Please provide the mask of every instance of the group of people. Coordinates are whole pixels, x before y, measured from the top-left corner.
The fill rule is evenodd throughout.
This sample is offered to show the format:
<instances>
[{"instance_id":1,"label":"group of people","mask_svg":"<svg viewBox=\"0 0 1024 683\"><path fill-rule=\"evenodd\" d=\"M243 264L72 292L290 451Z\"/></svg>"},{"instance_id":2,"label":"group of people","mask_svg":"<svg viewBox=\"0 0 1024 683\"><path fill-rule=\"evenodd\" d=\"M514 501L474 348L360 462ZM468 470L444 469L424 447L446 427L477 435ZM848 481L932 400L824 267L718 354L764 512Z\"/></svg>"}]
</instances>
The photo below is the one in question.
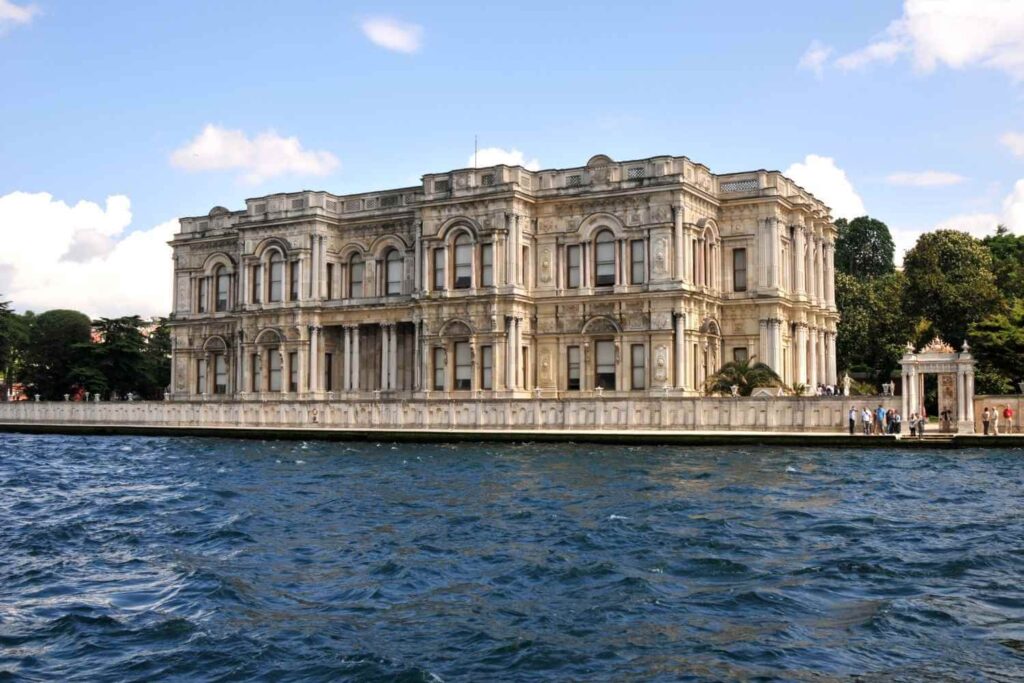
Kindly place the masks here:
<instances>
[{"instance_id":1,"label":"group of people","mask_svg":"<svg viewBox=\"0 0 1024 683\"><path fill-rule=\"evenodd\" d=\"M839 395L840 391L838 386L834 385L819 384L815 390L815 396L834 396Z\"/></svg>"},{"instance_id":2,"label":"group of people","mask_svg":"<svg viewBox=\"0 0 1024 683\"><path fill-rule=\"evenodd\" d=\"M902 434L904 419L898 409L887 409L880 405L873 411L866 406L858 413L856 407L851 407L849 411L849 435L854 435L857 430L858 417L859 419L863 435L893 435ZM910 435L920 437L924 435L927 417L924 413L920 415L913 413L907 421Z\"/></svg>"},{"instance_id":3,"label":"group of people","mask_svg":"<svg viewBox=\"0 0 1024 683\"><path fill-rule=\"evenodd\" d=\"M984 435L990 435L990 426L994 435L998 435L1000 428L1004 429L1004 433L1010 433L1013 428L1013 423L1014 411L1008 404L1002 410L985 407L982 413L982 422Z\"/></svg>"}]
</instances>

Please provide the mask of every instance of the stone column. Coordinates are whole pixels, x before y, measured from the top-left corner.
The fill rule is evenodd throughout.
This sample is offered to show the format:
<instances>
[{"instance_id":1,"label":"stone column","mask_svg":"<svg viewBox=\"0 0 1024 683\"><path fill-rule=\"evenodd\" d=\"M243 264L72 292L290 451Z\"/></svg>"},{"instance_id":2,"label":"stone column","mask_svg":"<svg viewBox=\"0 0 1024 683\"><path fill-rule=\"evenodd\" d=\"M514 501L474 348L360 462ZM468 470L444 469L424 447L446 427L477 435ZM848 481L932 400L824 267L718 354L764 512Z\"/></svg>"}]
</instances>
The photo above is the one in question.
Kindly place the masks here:
<instances>
[{"instance_id":1,"label":"stone column","mask_svg":"<svg viewBox=\"0 0 1024 683\"><path fill-rule=\"evenodd\" d=\"M397 324L393 323L389 325L390 334L389 351L389 390L397 390L398 378L397 366L398 356L397 348L398 346L397 333Z\"/></svg>"},{"instance_id":2,"label":"stone column","mask_svg":"<svg viewBox=\"0 0 1024 683\"><path fill-rule=\"evenodd\" d=\"M619 250L617 268L617 275L616 280L618 284L623 285L628 284L629 280L627 276L626 257L627 252L626 247L627 243L625 239L618 240Z\"/></svg>"},{"instance_id":3,"label":"stone column","mask_svg":"<svg viewBox=\"0 0 1024 683\"><path fill-rule=\"evenodd\" d=\"M513 340L513 352L514 388L519 389L523 386L522 377L522 354L521 349L522 345L521 340L521 326L522 318L514 317Z\"/></svg>"},{"instance_id":4,"label":"stone column","mask_svg":"<svg viewBox=\"0 0 1024 683\"><path fill-rule=\"evenodd\" d=\"M421 339L420 332L421 322L417 320L414 323L414 342L413 340L414 354L413 385L412 390L417 391L422 388L421 377L422 351L420 347Z\"/></svg>"},{"instance_id":5,"label":"stone column","mask_svg":"<svg viewBox=\"0 0 1024 683\"><path fill-rule=\"evenodd\" d=\"M674 376L675 387L679 389L684 389L686 384L685 361L685 313L675 313L675 349L674 353L675 371L675 378Z\"/></svg>"},{"instance_id":6,"label":"stone column","mask_svg":"<svg viewBox=\"0 0 1024 683\"><path fill-rule=\"evenodd\" d=\"M817 376L818 364L817 356L818 346L817 340L818 330L813 328L809 330L809 343L808 374L808 383L813 393L817 386L818 382L818 374Z\"/></svg>"},{"instance_id":7,"label":"stone column","mask_svg":"<svg viewBox=\"0 0 1024 683\"><path fill-rule=\"evenodd\" d=\"M235 372L235 382L234 393L236 397L240 394L245 391L245 367L242 340L243 336L240 330L236 335Z\"/></svg>"},{"instance_id":8,"label":"stone column","mask_svg":"<svg viewBox=\"0 0 1024 683\"><path fill-rule=\"evenodd\" d=\"M342 391L351 391L351 331L348 325L342 327Z\"/></svg>"},{"instance_id":9,"label":"stone column","mask_svg":"<svg viewBox=\"0 0 1024 683\"><path fill-rule=\"evenodd\" d=\"M761 362L766 364L770 363L769 354L768 323L769 321L765 319L761 319L759 322L759 342L757 356L757 362Z\"/></svg>"},{"instance_id":10,"label":"stone column","mask_svg":"<svg viewBox=\"0 0 1024 683\"><path fill-rule=\"evenodd\" d=\"M422 286L421 274L422 262L422 246L421 237L422 227L420 223L415 224L414 251L413 293L419 291Z\"/></svg>"},{"instance_id":11,"label":"stone column","mask_svg":"<svg viewBox=\"0 0 1024 683\"><path fill-rule=\"evenodd\" d=\"M389 340L388 325L385 323L380 323L381 339L380 370L380 379L379 386L382 391L388 388L389 347Z\"/></svg>"},{"instance_id":12,"label":"stone column","mask_svg":"<svg viewBox=\"0 0 1024 683\"><path fill-rule=\"evenodd\" d=\"M826 269L825 281L826 303L830 308L835 308L836 304L835 299L835 289L834 285L835 271L834 259L835 251L834 243L827 241L826 246L825 271Z\"/></svg>"},{"instance_id":13,"label":"stone column","mask_svg":"<svg viewBox=\"0 0 1024 683\"><path fill-rule=\"evenodd\" d=\"M317 284L318 278L317 276L319 264L319 242L318 235L311 235L311 242L310 265L308 279L309 285L308 289L310 299L314 300L318 298Z\"/></svg>"},{"instance_id":14,"label":"stone column","mask_svg":"<svg viewBox=\"0 0 1024 683\"><path fill-rule=\"evenodd\" d=\"M309 382L309 391L315 393L320 391L320 383L319 379L320 369L319 357L320 353L320 334L321 328L317 326L310 326L310 341Z\"/></svg>"},{"instance_id":15,"label":"stone column","mask_svg":"<svg viewBox=\"0 0 1024 683\"><path fill-rule=\"evenodd\" d=\"M908 394L909 409L911 413L918 413L919 409L918 390L918 373L916 368L912 368L910 372L910 390Z\"/></svg>"},{"instance_id":16,"label":"stone column","mask_svg":"<svg viewBox=\"0 0 1024 683\"><path fill-rule=\"evenodd\" d=\"M507 319L505 371L505 381L506 389L511 390L515 389L514 382L515 371L514 368L515 359L514 346L514 334L515 318L509 315Z\"/></svg>"},{"instance_id":17,"label":"stone column","mask_svg":"<svg viewBox=\"0 0 1024 683\"><path fill-rule=\"evenodd\" d=\"M827 384L836 385L838 381L837 370L836 343L837 334L833 331L828 333L827 337L828 347L828 356L829 362L826 370L827 374Z\"/></svg>"},{"instance_id":18,"label":"stone column","mask_svg":"<svg viewBox=\"0 0 1024 683\"><path fill-rule=\"evenodd\" d=\"M360 388L360 372L361 368L360 355L360 327L357 325L351 329L352 341L352 347L350 360L351 362L351 389L357 392Z\"/></svg>"},{"instance_id":19,"label":"stone column","mask_svg":"<svg viewBox=\"0 0 1024 683\"><path fill-rule=\"evenodd\" d=\"M908 409L909 403L908 389L909 391L910 383L909 374L905 368L901 368L901 403L902 411L901 415L905 421L909 415Z\"/></svg>"},{"instance_id":20,"label":"stone column","mask_svg":"<svg viewBox=\"0 0 1024 683\"><path fill-rule=\"evenodd\" d=\"M966 413L965 406L966 383L964 374L962 370L958 369L956 374L957 382L956 386L957 396L957 424L964 422Z\"/></svg>"},{"instance_id":21,"label":"stone column","mask_svg":"<svg viewBox=\"0 0 1024 683\"><path fill-rule=\"evenodd\" d=\"M683 210L682 206L676 206L672 208L674 228L674 250L675 260L674 276L677 281L681 282L685 282L685 255L683 221Z\"/></svg>"},{"instance_id":22,"label":"stone column","mask_svg":"<svg viewBox=\"0 0 1024 683\"><path fill-rule=\"evenodd\" d=\"M792 257L793 281L792 289L794 295L799 296L803 294L805 290L805 283L804 266L805 262L804 253L804 230L802 226L796 226L793 230L793 253Z\"/></svg>"},{"instance_id":23,"label":"stone column","mask_svg":"<svg viewBox=\"0 0 1024 683\"><path fill-rule=\"evenodd\" d=\"M966 420L971 426L972 433L975 419L974 414L974 374L972 369L965 371L965 396Z\"/></svg>"}]
</instances>

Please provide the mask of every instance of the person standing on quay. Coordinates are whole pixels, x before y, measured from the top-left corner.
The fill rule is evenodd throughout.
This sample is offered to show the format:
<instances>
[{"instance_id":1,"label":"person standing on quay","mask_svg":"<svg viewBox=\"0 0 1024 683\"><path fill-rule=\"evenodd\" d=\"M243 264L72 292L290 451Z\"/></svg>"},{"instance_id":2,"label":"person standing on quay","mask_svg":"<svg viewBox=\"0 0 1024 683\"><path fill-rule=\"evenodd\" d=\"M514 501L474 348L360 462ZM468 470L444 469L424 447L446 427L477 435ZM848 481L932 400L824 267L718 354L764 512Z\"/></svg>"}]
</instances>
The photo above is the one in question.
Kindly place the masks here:
<instances>
[{"instance_id":1,"label":"person standing on quay","mask_svg":"<svg viewBox=\"0 0 1024 683\"><path fill-rule=\"evenodd\" d=\"M901 428L902 418L898 410L895 410L893 418L894 424L894 433L900 436L901 432Z\"/></svg>"},{"instance_id":2,"label":"person standing on quay","mask_svg":"<svg viewBox=\"0 0 1024 683\"><path fill-rule=\"evenodd\" d=\"M849 424L849 434L853 436L855 432L857 413L855 407L851 406L848 416Z\"/></svg>"},{"instance_id":3,"label":"person standing on quay","mask_svg":"<svg viewBox=\"0 0 1024 683\"><path fill-rule=\"evenodd\" d=\"M886 411L880 403L875 411L876 423L876 433L879 435L885 435L886 415Z\"/></svg>"},{"instance_id":4,"label":"person standing on quay","mask_svg":"<svg viewBox=\"0 0 1024 683\"><path fill-rule=\"evenodd\" d=\"M872 427L872 415L870 410L865 406L862 411L862 415L863 431L864 435L870 435Z\"/></svg>"},{"instance_id":5,"label":"person standing on quay","mask_svg":"<svg viewBox=\"0 0 1024 683\"><path fill-rule=\"evenodd\" d=\"M983 435L989 435L989 430L991 418L991 411L987 406L982 413Z\"/></svg>"},{"instance_id":6,"label":"person standing on quay","mask_svg":"<svg viewBox=\"0 0 1024 683\"><path fill-rule=\"evenodd\" d=\"M1013 431L1013 420L1014 412L1008 403L1003 412L1003 417L1005 421L1006 433L1011 435Z\"/></svg>"},{"instance_id":7,"label":"person standing on quay","mask_svg":"<svg viewBox=\"0 0 1024 683\"><path fill-rule=\"evenodd\" d=\"M913 413L910 416L909 420L910 436L912 437L916 436L917 420L917 415Z\"/></svg>"}]
</instances>

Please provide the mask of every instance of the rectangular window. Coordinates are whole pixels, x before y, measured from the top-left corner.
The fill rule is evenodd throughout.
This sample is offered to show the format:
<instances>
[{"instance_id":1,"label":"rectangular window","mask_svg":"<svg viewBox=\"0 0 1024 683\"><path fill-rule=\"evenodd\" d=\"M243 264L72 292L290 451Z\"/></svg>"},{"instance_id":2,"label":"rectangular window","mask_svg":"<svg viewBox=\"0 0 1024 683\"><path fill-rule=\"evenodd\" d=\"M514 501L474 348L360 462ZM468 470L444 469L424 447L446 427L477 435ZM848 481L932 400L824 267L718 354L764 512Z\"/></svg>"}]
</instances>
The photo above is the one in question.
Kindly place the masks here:
<instances>
[{"instance_id":1,"label":"rectangular window","mask_svg":"<svg viewBox=\"0 0 1024 683\"><path fill-rule=\"evenodd\" d=\"M609 240L595 243L595 286L607 286L615 284L615 245L614 241Z\"/></svg>"},{"instance_id":2,"label":"rectangular window","mask_svg":"<svg viewBox=\"0 0 1024 683\"><path fill-rule=\"evenodd\" d=\"M642 284L645 280L645 259L646 245L644 240L634 240L630 242L630 284Z\"/></svg>"},{"instance_id":3,"label":"rectangular window","mask_svg":"<svg viewBox=\"0 0 1024 683\"><path fill-rule=\"evenodd\" d=\"M613 341L598 341L595 345L596 354L595 363L595 387L607 390L614 390L616 386L615 351L615 346Z\"/></svg>"},{"instance_id":4,"label":"rectangular window","mask_svg":"<svg viewBox=\"0 0 1024 683\"><path fill-rule=\"evenodd\" d=\"M207 361L204 359L197 359L196 384L196 394L205 394L207 389Z\"/></svg>"},{"instance_id":5,"label":"rectangular window","mask_svg":"<svg viewBox=\"0 0 1024 683\"><path fill-rule=\"evenodd\" d=\"M457 289L465 289L471 287L472 275L472 252L473 248L472 244L467 243L465 244L456 244L454 249L455 271L455 280L454 287Z\"/></svg>"},{"instance_id":6,"label":"rectangular window","mask_svg":"<svg viewBox=\"0 0 1024 683\"><path fill-rule=\"evenodd\" d=\"M327 279L326 286L327 291L326 293L326 297L329 301L334 298L334 282L335 264L328 262L326 274Z\"/></svg>"},{"instance_id":7,"label":"rectangular window","mask_svg":"<svg viewBox=\"0 0 1024 683\"><path fill-rule=\"evenodd\" d=\"M350 298L359 298L363 297L364 262L360 261L353 261L350 266Z\"/></svg>"},{"instance_id":8,"label":"rectangular window","mask_svg":"<svg viewBox=\"0 0 1024 683\"><path fill-rule=\"evenodd\" d=\"M480 346L481 370L480 387L484 390L489 390L493 389L493 346Z\"/></svg>"},{"instance_id":9,"label":"rectangular window","mask_svg":"<svg viewBox=\"0 0 1024 683\"><path fill-rule=\"evenodd\" d=\"M299 261L292 261L289 265L289 271L290 289L289 300L294 301L298 300L299 296L300 281L299 276Z\"/></svg>"},{"instance_id":10,"label":"rectangular window","mask_svg":"<svg viewBox=\"0 0 1024 683\"><path fill-rule=\"evenodd\" d=\"M271 349L268 354L269 358L269 366L268 370L269 388L270 391L281 392L282 382L281 372L282 356L278 349Z\"/></svg>"},{"instance_id":11,"label":"rectangular window","mask_svg":"<svg viewBox=\"0 0 1024 683\"><path fill-rule=\"evenodd\" d=\"M214 369L215 373L214 394L226 394L228 382L227 360L225 354L216 354L214 357Z\"/></svg>"},{"instance_id":12,"label":"rectangular window","mask_svg":"<svg viewBox=\"0 0 1024 683\"><path fill-rule=\"evenodd\" d=\"M325 366L324 370L325 374L324 379L324 390L328 392L333 391L333 375L332 371L333 365L333 353L325 353Z\"/></svg>"},{"instance_id":13,"label":"rectangular window","mask_svg":"<svg viewBox=\"0 0 1024 683\"><path fill-rule=\"evenodd\" d=\"M485 244L481 246L480 254L481 268L480 274L481 278L481 286L488 287L493 286L494 282L493 273L493 244Z\"/></svg>"},{"instance_id":14,"label":"rectangular window","mask_svg":"<svg viewBox=\"0 0 1024 683\"><path fill-rule=\"evenodd\" d=\"M578 174L575 174L566 176L566 187L580 187L582 184L582 175Z\"/></svg>"},{"instance_id":15,"label":"rectangular window","mask_svg":"<svg viewBox=\"0 0 1024 683\"><path fill-rule=\"evenodd\" d=\"M733 349L733 360L737 362L744 362L748 360L748 352L747 348L743 347L737 347Z\"/></svg>"},{"instance_id":16,"label":"rectangular window","mask_svg":"<svg viewBox=\"0 0 1024 683\"><path fill-rule=\"evenodd\" d=\"M437 291L442 291L446 289L445 284L445 250L440 248L433 251L433 270L434 274L433 281L433 288Z\"/></svg>"},{"instance_id":17,"label":"rectangular window","mask_svg":"<svg viewBox=\"0 0 1024 683\"><path fill-rule=\"evenodd\" d=\"M437 391L443 391L445 388L445 375L446 369L445 365L446 355L444 348L434 348L433 353L433 389Z\"/></svg>"},{"instance_id":18,"label":"rectangular window","mask_svg":"<svg viewBox=\"0 0 1024 683\"><path fill-rule=\"evenodd\" d=\"M579 288L581 284L581 249L580 245L571 245L566 247L567 269L567 288Z\"/></svg>"},{"instance_id":19,"label":"rectangular window","mask_svg":"<svg viewBox=\"0 0 1024 683\"><path fill-rule=\"evenodd\" d=\"M262 373L262 359L261 354L252 354L251 361L252 391L255 392L259 392L263 390Z\"/></svg>"},{"instance_id":20,"label":"rectangular window","mask_svg":"<svg viewBox=\"0 0 1024 683\"><path fill-rule=\"evenodd\" d=\"M222 272L217 275L217 292L215 308L216 312L222 312L227 311L228 307L230 275Z\"/></svg>"},{"instance_id":21,"label":"rectangular window","mask_svg":"<svg viewBox=\"0 0 1024 683\"><path fill-rule=\"evenodd\" d=\"M580 390L581 386L580 380L581 378L581 358L579 346L569 346L567 349L567 375L568 379L567 386L567 390Z\"/></svg>"},{"instance_id":22,"label":"rectangular window","mask_svg":"<svg viewBox=\"0 0 1024 683\"><path fill-rule=\"evenodd\" d=\"M289 392L294 393L298 391L299 381L299 371L298 352L289 352Z\"/></svg>"},{"instance_id":23,"label":"rectangular window","mask_svg":"<svg viewBox=\"0 0 1024 683\"><path fill-rule=\"evenodd\" d=\"M388 296L400 295L402 287L402 280L404 261L393 252L389 256L386 262L386 292Z\"/></svg>"},{"instance_id":24,"label":"rectangular window","mask_svg":"<svg viewBox=\"0 0 1024 683\"><path fill-rule=\"evenodd\" d=\"M203 313L207 312L208 301L208 279L204 277L199 279L198 284L198 293L197 310L199 313Z\"/></svg>"},{"instance_id":25,"label":"rectangular window","mask_svg":"<svg viewBox=\"0 0 1024 683\"><path fill-rule=\"evenodd\" d=\"M733 290L737 292L744 292L747 288L747 269L746 248L733 249Z\"/></svg>"},{"instance_id":26,"label":"rectangular window","mask_svg":"<svg viewBox=\"0 0 1024 683\"><path fill-rule=\"evenodd\" d=\"M454 344L455 362L455 384L454 388L457 390L468 390L471 388L472 366L472 359L470 346L468 342L457 342Z\"/></svg>"},{"instance_id":27,"label":"rectangular window","mask_svg":"<svg viewBox=\"0 0 1024 683\"><path fill-rule=\"evenodd\" d=\"M530 273L531 269L530 262L530 251L529 247L523 246L522 251L521 282L523 286L528 287L530 286Z\"/></svg>"},{"instance_id":28,"label":"rectangular window","mask_svg":"<svg viewBox=\"0 0 1024 683\"><path fill-rule=\"evenodd\" d=\"M646 357L644 344L635 344L631 346L631 389L636 390L645 389L646 383Z\"/></svg>"},{"instance_id":29,"label":"rectangular window","mask_svg":"<svg viewBox=\"0 0 1024 683\"><path fill-rule=\"evenodd\" d=\"M283 288L283 261L271 261L270 266L270 275L269 280L270 290L268 300L272 302L278 302L282 300Z\"/></svg>"},{"instance_id":30,"label":"rectangular window","mask_svg":"<svg viewBox=\"0 0 1024 683\"><path fill-rule=\"evenodd\" d=\"M630 167L627 172L627 176L629 180L639 180L645 177L645 167Z\"/></svg>"},{"instance_id":31,"label":"rectangular window","mask_svg":"<svg viewBox=\"0 0 1024 683\"><path fill-rule=\"evenodd\" d=\"M260 303L262 295L262 277L263 269L261 265L256 265L252 267L252 288L251 301L254 303Z\"/></svg>"}]
</instances>

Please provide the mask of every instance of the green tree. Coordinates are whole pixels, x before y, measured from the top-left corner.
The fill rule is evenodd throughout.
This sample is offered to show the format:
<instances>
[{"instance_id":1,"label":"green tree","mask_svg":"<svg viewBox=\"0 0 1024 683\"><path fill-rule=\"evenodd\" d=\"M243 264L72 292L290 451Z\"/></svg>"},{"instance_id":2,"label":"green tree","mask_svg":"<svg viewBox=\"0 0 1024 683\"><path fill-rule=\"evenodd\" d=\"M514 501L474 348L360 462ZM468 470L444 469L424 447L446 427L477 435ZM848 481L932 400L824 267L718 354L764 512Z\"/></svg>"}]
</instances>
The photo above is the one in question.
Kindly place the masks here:
<instances>
[{"instance_id":1,"label":"green tree","mask_svg":"<svg viewBox=\"0 0 1024 683\"><path fill-rule=\"evenodd\" d=\"M836 273L836 301L840 316L837 332L837 368L867 374L876 386L890 379L893 371L897 368L907 342L914 337L916 318L904 314L901 304L906 280L901 272L893 272L887 275L871 279L862 279L843 273Z\"/></svg>"},{"instance_id":2,"label":"green tree","mask_svg":"<svg viewBox=\"0 0 1024 683\"><path fill-rule=\"evenodd\" d=\"M992 268L998 290L1006 298L1024 299L1024 235L1019 236L1011 233L1004 225L999 225L995 234L986 237L981 241L989 251L993 262Z\"/></svg>"},{"instance_id":3,"label":"green tree","mask_svg":"<svg viewBox=\"0 0 1024 683\"><path fill-rule=\"evenodd\" d=\"M706 393L731 393L731 387L735 385L739 387L739 394L743 396L749 396L754 388L761 387L782 387L783 383L780 377L766 364L760 362L754 363L752 359L741 361L731 361L727 363L714 375L707 380Z\"/></svg>"},{"instance_id":4,"label":"green tree","mask_svg":"<svg viewBox=\"0 0 1024 683\"><path fill-rule=\"evenodd\" d=\"M45 312L34 318L29 333L29 344L25 356L24 381L32 387L32 391L48 399L56 400L69 391L74 383L72 369L83 367L91 334L91 322L88 316L78 311L58 309ZM86 385L88 391L94 390Z\"/></svg>"},{"instance_id":5,"label":"green tree","mask_svg":"<svg viewBox=\"0 0 1024 683\"><path fill-rule=\"evenodd\" d=\"M881 221L867 216L862 216L849 221L841 218L835 222L838 232L835 255L835 265L838 272L862 278L872 278L886 275L895 271L894 258L895 246L888 226Z\"/></svg>"},{"instance_id":6,"label":"green tree","mask_svg":"<svg viewBox=\"0 0 1024 683\"><path fill-rule=\"evenodd\" d=\"M146 362L145 351L146 341L141 330L143 322L138 315L115 318L101 318L93 323L100 338L88 365L100 371L105 377L107 388L124 397L130 392L140 393L145 391L153 382Z\"/></svg>"},{"instance_id":7,"label":"green tree","mask_svg":"<svg viewBox=\"0 0 1024 683\"><path fill-rule=\"evenodd\" d=\"M6 389L18 379L20 361L25 351L28 340L28 330L26 324L26 318L13 312L10 307L10 302L0 301L0 401L6 400L7 396Z\"/></svg>"},{"instance_id":8,"label":"green tree","mask_svg":"<svg viewBox=\"0 0 1024 683\"><path fill-rule=\"evenodd\" d=\"M147 339L145 354L148 374L152 384L145 390L145 398L161 399L164 391L170 384L171 362L171 345L170 330L166 324L166 318L160 318L157 322L157 327L152 331Z\"/></svg>"},{"instance_id":9,"label":"green tree","mask_svg":"<svg viewBox=\"0 0 1024 683\"><path fill-rule=\"evenodd\" d=\"M958 349L963 342L971 325L998 311L1002 304L992 271L992 258L988 250L976 239L965 233L952 230L938 230L921 236L904 258L904 271L906 278L902 309L907 317L923 317L931 321L934 332Z\"/></svg>"},{"instance_id":10,"label":"green tree","mask_svg":"<svg viewBox=\"0 0 1024 683\"><path fill-rule=\"evenodd\" d=\"M1008 311L995 313L971 325L969 332L969 338L980 365L987 366L1010 381L1015 385L1024 380L1024 300L1015 300Z\"/></svg>"}]
</instances>

